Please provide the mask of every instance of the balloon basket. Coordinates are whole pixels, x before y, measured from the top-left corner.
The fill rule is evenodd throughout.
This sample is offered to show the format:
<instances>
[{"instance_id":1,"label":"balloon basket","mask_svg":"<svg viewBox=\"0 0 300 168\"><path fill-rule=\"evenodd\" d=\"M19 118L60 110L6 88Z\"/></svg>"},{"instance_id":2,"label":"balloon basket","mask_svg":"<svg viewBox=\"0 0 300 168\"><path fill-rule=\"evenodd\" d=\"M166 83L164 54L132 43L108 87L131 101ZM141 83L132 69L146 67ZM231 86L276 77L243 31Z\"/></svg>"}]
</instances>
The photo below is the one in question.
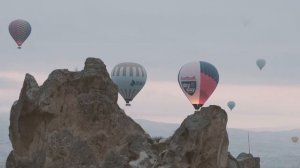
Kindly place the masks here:
<instances>
[{"instance_id":1,"label":"balloon basket","mask_svg":"<svg viewBox=\"0 0 300 168\"><path fill-rule=\"evenodd\" d=\"M127 103L126 102L126 106L131 106L131 104Z\"/></svg>"},{"instance_id":2,"label":"balloon basket","mask_svg":"<svg viewBox=\"0 0 300 168\"><path fill-rule=\"evenodd\" d=\"M16 48L21 49L21 47L19 46Z\"/></svg>"}]
</instances>

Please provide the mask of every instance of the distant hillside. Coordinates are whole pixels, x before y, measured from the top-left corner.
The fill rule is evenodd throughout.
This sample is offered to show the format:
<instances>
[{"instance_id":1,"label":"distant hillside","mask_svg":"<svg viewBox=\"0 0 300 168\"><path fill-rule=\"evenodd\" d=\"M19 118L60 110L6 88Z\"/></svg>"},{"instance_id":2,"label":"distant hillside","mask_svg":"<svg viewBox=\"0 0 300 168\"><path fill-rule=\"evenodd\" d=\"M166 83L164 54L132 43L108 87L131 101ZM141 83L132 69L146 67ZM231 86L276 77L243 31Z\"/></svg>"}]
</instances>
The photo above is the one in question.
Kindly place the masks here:
<instances>
[{"instance_id":1,"label":"distant hillside","mask_svg":"<svg viewBox=\"0 0 300 168\"><path fill-rule=\"evenodd\" d=\"M261 168L300 168L300 143L296 144L291 142L291 136L300 136L300 130L291 130L289 131L282 131L274 132L270 131L256 132L250 132L250 140L251 152L256 156L261 157ZM248 152L248 131L239 129L235 129L229 128L228 131L230 145L229 146L229 151L235 156L242 152ZM136 119L136 122L140 124L152 137L159 136L167 137L172 135L175 130L179 127L179 124L159 123L146 120Z\"/></svg>"},{"instance_id":2,"label":"distant hillside","mask_svg":"<svg viewBox=\"0 0 300 168\"><path fill-rule=\"evenodd\" d=\"M171 123L163 123L146 120L140 119L135 119L135 121L143 127L146 132L150 134L150 136L155 137L168 137L172 135L176 129L180 126L179 124Z\"/></svg>"},{"instance_id":3,"label":"distant hillside","mask_svg":"<svg viewBox=\"0 0 300 168\"><path fill-rule=\"evenodd\" d=\"M0 113L0 168L4 168L4 164L6 159L8 155L11 150L11 146L8 135L9 119L9 114L7 113Z\"/></svg>"}]
</instances>

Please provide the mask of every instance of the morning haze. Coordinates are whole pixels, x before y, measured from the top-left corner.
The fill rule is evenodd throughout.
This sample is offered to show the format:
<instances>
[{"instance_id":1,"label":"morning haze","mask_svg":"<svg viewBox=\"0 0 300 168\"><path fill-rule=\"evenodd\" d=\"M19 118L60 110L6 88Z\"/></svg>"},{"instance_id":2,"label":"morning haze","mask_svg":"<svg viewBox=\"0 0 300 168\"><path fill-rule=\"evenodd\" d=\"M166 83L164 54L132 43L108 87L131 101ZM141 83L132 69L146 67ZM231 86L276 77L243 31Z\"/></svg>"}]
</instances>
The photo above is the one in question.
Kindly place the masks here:
<instances>
[{"instance_id":1,"label":"morning haze","mask_svg":"<svg viewBox=\"0 0 300 168\"><path fill-rule=\"evenodd\" d=\"M275 130L299 128L299 105L296 101L300 93L299 63L300 59L299 42L300 12L298 8L300 2L294 1L267 0L263 1L200 1L179 1L163 0L146 1L130 0L101 1L91 0L86 1L72 0L60 1L56 0L48 1L29 0L20 2L15 0L3 2L0 8L0 23L1 47L0 76L1 86L0 111L8 114L11 105L17 98L26 72L35 76L41 85L53 69L64 68L71 70L82 69L85 57L99 57L106 63L109 73L116 64L126 61L138 62L146 68L148 77L145 87L132 103L132 107L126 108L127 114L135 118L140 118L157 121L179 123L188 115L192 113L193 109L178 86L177 75L181 66L187 62L197 60L208 61L216 66L220 75L220 83L206 105L217 104L228 110L225 103L230 100L235 100L237 104L235 110L229 113L229 127L240 128L277 128ZM32 27L31 35L24 44L22 50L17 50L14 42L8 32L7 27L11 20L20 18L28 20ZM266 67L261 71L256 67L255 62L259 57L267 60ZM119 98L119 104L123 109L125 102Z\"/></svg>"}]
</instances>

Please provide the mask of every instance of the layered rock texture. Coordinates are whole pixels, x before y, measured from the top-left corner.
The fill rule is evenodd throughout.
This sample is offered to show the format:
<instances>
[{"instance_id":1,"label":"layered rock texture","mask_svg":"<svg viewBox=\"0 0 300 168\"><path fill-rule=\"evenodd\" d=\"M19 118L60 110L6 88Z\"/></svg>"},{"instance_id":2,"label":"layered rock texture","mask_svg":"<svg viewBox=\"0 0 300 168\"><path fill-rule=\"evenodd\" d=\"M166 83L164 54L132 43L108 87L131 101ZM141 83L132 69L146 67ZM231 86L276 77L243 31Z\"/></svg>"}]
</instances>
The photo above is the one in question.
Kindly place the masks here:
<instances>
[{"instance_id":1,"label":"layered rock texture","mask_svg":"<svg viewBox=\"0 0 300 168\"><path fill-rule=\"evenodd\" d=\"M100 59L88 58L85 63L84 71L76 72L71 72L67 70L54 70L40 87L32 76L27 73L19 98L12 107L10 121L10 138L14 149L7 158L6 168L233 168L234 164L228 155L228 138L226 129L227 119L227 113L218 106L209 106L187 117L174 134L166 140L160 142L152 138L120 108L117 104L118 95L117 87L111 80L104 64Z\"/></svg>"}]
</instances>

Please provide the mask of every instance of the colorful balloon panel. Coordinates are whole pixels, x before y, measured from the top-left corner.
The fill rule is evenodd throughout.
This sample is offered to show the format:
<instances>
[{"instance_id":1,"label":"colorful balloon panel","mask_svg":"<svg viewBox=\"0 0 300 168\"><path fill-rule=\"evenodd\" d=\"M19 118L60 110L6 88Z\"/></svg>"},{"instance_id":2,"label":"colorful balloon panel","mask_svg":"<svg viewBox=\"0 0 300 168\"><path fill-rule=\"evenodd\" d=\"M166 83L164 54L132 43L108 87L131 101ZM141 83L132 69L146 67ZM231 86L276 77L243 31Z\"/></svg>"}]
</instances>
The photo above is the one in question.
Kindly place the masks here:
<instances>
[{"instance_id":1,"label":"colorful balloon panel","mask_svg":"<svg viewBox=\"0 0 300 168\"><path fill-rule=\"evenodd\" d=\"M145 68L141 65L136 63L128 62L124 62L126 63L121 63L115 66L112 71L111 74L111 78L116 85L118 86L118 90L119 92L126 102L126 105L131 105L128 103L134 99L134 98L140 91L144 86L147 78L147 74Z\"/></svg>"},{"instance_id":2,"label":"colorful balloon panel","mask_svg":"<svg viewBox=\"0 0 300 168\"><path fill-rule=\"evenodd\" d=\"M24 42L29 36L31 32L31 28L30 24L27 21L19 19L18 20L12 21L9 26L9 32L12 37L15 41L19 47L17 48L21 48L21 46Z\"/></svg>"},{"instance_id":3,"label":"colorful balloon panel","mask_svg":"<svg viewBox=\"0 0 300 168\"><path fill-rule=\"evenodd\" d=\"M219 75L217 69L211 64L207 62L201 61L197 62L191 62L184 65L182 67L179 72L178 77L178 81L181 88L184 93L196 110L203 106L203 105L208 99L214 91L219 81Z\"/></svg>"}]
</instances>

